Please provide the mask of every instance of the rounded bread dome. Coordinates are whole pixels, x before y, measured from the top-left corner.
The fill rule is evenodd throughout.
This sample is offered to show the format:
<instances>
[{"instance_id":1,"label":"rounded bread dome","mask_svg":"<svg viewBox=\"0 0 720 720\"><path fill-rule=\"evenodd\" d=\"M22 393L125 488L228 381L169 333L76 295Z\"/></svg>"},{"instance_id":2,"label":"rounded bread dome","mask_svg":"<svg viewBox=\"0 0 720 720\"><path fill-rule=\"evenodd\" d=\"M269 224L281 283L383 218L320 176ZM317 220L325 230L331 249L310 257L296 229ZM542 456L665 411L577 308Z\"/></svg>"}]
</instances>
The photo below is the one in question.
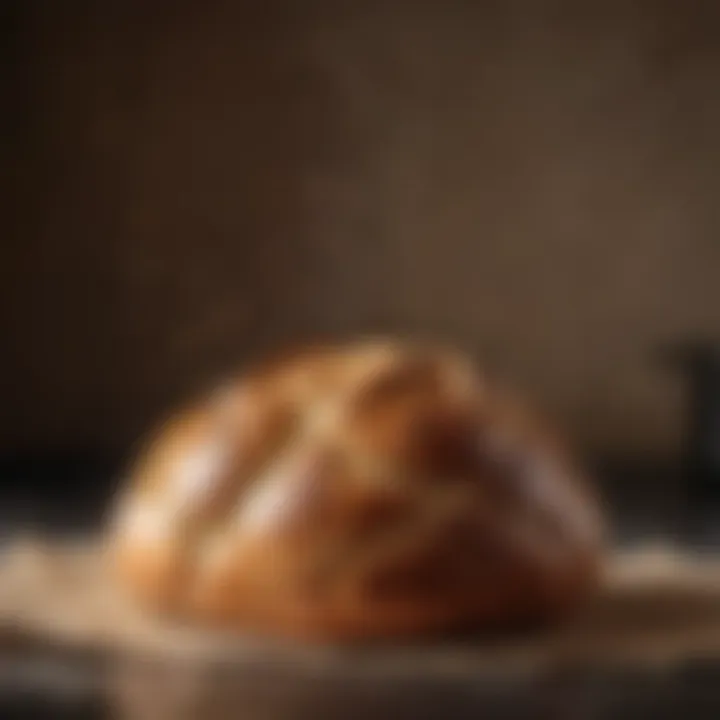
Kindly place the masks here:
<instances>
[{"instance_id":1,"label":"rounded bread dome","mask_svg":"<svg viewBox=\"0 0 720 720\"><path fill-rule=\"evenodd\" d=\"M422 634L461 628L498 628L562 618L580 604L596 586L601 556L602 520L593 493L556 438L515 399L484 379L463 356L439 348L388 342L366 342L308 351L247 373L164 423L148 442L120 494L108 532L113 567L122 586L146 609L202 625L308 638L344 640Z\"/></svg>"}]
</instances>

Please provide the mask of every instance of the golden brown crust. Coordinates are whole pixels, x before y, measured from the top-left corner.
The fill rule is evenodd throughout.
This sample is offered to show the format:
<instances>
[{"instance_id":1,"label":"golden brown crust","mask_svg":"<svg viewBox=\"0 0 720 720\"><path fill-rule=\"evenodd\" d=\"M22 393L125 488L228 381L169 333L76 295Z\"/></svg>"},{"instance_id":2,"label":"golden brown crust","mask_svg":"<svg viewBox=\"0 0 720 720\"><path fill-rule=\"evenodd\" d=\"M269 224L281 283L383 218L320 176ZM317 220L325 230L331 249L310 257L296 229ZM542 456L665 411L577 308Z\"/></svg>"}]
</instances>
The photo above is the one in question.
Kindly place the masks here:
<instances>
[{"instance_id":1,"label":"golden brown crust","mask_svg":"<svg viewBox=\"0 0 720 720\"><path fill-rule=\"evenodd\" d=\"M596 582L602 537L597 503L553 437L516 402L487 383L461 357L437 348L379 342L317 349L245 374L200 404L168 422L147 449L120 498L109 537L120 579L146 607L188 618L201 624L314 638L350 639L434 632L460 626L493 627L562 616L586 597Z\"/></svg>"}]
</instances>

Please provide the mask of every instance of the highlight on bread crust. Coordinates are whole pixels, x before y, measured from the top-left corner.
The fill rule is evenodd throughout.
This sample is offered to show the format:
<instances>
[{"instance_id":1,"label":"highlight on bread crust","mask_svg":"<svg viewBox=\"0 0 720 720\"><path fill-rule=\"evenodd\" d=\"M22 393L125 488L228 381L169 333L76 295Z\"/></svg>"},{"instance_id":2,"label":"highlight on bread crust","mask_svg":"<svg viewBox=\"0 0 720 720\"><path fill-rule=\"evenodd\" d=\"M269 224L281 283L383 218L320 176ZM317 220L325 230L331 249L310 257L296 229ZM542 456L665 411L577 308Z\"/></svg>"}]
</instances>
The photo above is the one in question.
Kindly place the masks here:
<instances>
[{"instance_id":1,"label":"highlight on bread crust","mask_svg":"<svg viewBox=\"0 0 720 720\"><path fill-rule=\"evenodd\" d=\"M461 629L493 629L561 619L586 599L598 581L603 526L593 493L557 441L523 406L482 377L465 357L442 349L389 342L365 342L318 349L248 372L193 407L169 419L149 441L118 498L108 535L113 566L122 587L146 610L205 626L316 639L345 640L405 636Z\"/></svg>"}]
</instances>

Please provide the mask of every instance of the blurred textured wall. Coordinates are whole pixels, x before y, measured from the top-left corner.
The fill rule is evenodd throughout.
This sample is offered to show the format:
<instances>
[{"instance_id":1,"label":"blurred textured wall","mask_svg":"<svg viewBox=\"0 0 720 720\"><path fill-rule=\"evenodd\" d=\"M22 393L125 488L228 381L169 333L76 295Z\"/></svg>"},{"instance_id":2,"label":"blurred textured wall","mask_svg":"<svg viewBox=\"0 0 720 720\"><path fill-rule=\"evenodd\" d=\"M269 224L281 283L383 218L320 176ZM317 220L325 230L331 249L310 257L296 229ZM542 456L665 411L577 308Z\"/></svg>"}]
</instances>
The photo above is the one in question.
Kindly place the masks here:
<instances>
[{"instance_id":1,"label":"blurred textured wall","mask_svg":"<svg viewBox=\"0 0 720 720\"><path fill-rule=\"evenodd\" d=\"M0 252L2 332L0 443L5 449L18 446L121 447L164 408L238 359L302 337L373 330L422 332L449 338L499 366L561 418L581 442L608 450L673 451L678 435L679 393L650 357L653 346L667 337L720 330L720 9L716 2L555 2L551 0L491 2L342 2L335 0L267 3L116 0L60 2L6 3L5 82L2 245Z\"/></svg>"}]
</instances>

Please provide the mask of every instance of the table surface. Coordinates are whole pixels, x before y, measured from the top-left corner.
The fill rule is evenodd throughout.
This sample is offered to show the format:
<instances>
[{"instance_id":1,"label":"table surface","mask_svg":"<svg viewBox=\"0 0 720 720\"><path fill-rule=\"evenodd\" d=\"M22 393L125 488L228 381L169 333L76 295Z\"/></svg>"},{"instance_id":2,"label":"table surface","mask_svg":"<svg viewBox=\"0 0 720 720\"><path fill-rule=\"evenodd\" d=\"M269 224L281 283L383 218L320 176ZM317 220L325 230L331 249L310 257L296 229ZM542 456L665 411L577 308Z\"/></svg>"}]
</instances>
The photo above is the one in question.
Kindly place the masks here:
<instances>
[{"instance_id":1,"label":"table surface","mask_svg":"<svg viewBox=\"0 0 720 720\"><path fill-rule=\"evenodd\" d=\"M142 704L128 707L126 698L109 689L106 683L88 683L88 668L75 667L71 658L31 656L0 670L0 718L113 718L133 720L142 716L155 720L195 718L210 720L239 717L255 720L282 718L440 718L515 717L616 719L663 718L683 714L689 718L720 718L720 663L699 663L667 673L582 674L500 687L483 681L403 683L396 680L383 686L339 679L330 682L281 676L259 678L257 682L233 683L230 694L214 693L212 702L204 695L195 695L175 707L142 711ZM612 507L615 535L620 544L631 544L639 539L670 537L684 546L720 549L720 513L702 503L689 505L683 501L679 480L617 475L605 484L607 506ZM82 491L40 492L36 476L24 475L21 467L14 467L11 478L0 468L5 483L0 488L0 535L9 536L22 529L34 528L43 531L90 530L100 526L108 497L108 480L84 484ZM164 682L170 693L151 681L148 692L155 703L178 703L176 687L183 685L182 679L172 677ZM58 487L62 488L67 473L57 472Z\"/></svg>"}]
</instances>

